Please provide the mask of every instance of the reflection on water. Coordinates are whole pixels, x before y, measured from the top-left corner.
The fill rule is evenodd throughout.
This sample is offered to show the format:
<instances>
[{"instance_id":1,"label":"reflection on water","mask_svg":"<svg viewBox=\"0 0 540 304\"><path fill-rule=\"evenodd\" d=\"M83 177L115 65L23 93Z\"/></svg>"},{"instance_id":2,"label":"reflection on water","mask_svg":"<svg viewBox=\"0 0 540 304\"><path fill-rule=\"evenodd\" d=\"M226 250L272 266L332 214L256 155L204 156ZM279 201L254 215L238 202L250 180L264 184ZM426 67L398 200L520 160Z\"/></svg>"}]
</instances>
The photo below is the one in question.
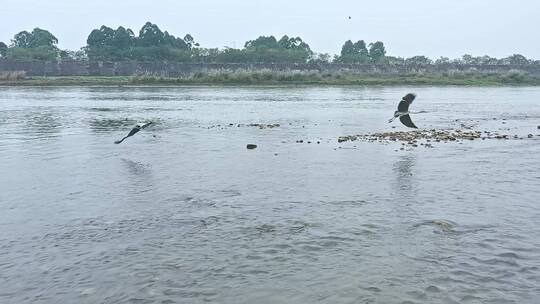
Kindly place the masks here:
<instances>
[{"instance_id":1,"label":"reflection on water","mask_svg":"<svg viewBox=\"0 0 540 304\"><path fill-rule=\"evenodd\" d=\"M127 187L119 191L127 191L127 195L136 195L136 193L142 193L150 191L154 189L153 176L150 164L143 164L143 163L123 158L121 159L123 166L126 170L127 174L125 174L127 183Z\"/></svg>"},{"instance_id":2,"label":"reflection on water","mask_svg":"<svg viewBox=\"0 0 540 304\"><path fill-rule=\"evenodd\" d=\"M56 136L60 133L62 128L61 119L59 115L49 110L46 110L37 112L33 111L24 114L24 125L25 131L23 132L33 138L47 138Z\"/></svg>"},{"instance_id":3,"label":"reflection on water","mask_svg":"<svg viewBox=\"0 0 540 304\"><path fill-rule=\"evenodd\" d=\"M122 130L129 130L138 122L134 120L126 118L110 119L112 118L94 118L90 119L88 123L92 131L97 132L106 132Z\"/></svg>"},{"instance_id":4,"label":"reflection on water","mask_svg":"<svg viewBox=\"0 0 540 304\"><path fill-rule=\"evenodd\" d=\"M536 303L540 290L540 241L538 180L540 145L537 128L540 111L540 88L384 88L197 88L0 88L0 289L0 303L406 303ZM416 117L414 123L427 128L459 128L462 123L483 130L504 130L527 138L519 141L477 141L443 144L400 151L399 145L361 142L337 143L338 136L394 130L386 121L398 101L408 90L418 94L414 109L430 112ZM155 124L117 146L112 142L127 133L135 123L148 120ZM256 123L280 123L276 128L236 127ZM247 143L258 144L257 150L246 150Z\"/></svg>"},{"instance_id":5,"label":"reflection on water","mask_svg":"<svg viewBox=\"0 0 540 304\"><path fill-rule=\"evenodd\" d=\"M151 173L150 166L148 165L143 164L139 162L134 161L122 158L121 159L124 164L128 169L129 173L134 176L139 177L147 176L151 175Z\"/></svg>"},{"instance_id":6,"label":"reflection on water","mask_svg":"<svg viewBox=\"0 0 540 304\"><path fill-rule=\"evenodd\" d=\"M416 155L412 154L408 154L400 157L398 161L394 165L393 169L396 175L396 188L399 189L400 196L407 197L413 197L414 195L415 183L418 181L415 181L413 173L416 160Z\"/></svg>"}]
</instances>

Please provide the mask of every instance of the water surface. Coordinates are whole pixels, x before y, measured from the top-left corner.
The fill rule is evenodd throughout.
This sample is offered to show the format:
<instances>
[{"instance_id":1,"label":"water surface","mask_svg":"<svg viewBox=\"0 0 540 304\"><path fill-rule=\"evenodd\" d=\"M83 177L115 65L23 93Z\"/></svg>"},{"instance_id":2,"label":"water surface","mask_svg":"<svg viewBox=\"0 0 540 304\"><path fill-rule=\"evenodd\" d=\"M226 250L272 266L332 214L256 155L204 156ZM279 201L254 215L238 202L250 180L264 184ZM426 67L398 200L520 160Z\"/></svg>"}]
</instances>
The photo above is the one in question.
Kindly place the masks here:
<instances>
[{"instance_id":1,"label":"water surface","mask_svg":"<svg viewBox=\"0 0 540 304\"><path fill-rule=\"evenodd\" d=\"M540 88L392 87L358 88L195 88L0 88L0 303L461 303L537 303L540 293L540 136ZM338 136L373 132L405 130L398 122L387 124L400 98L410 90L419 94L412 110L429 112L412 117L418 127L442 129L468 127L519 136L524 140L491 140L438 144L432 149L422 147L401 151L399 143L337 142ZM136 121L151 120L155 124L119 145L112 143L126 134ZM264 129L245 126L253 123L280 124L280 128ZM246 150L248 142L259 145L256 150Z\"/></svg>"}]
</instances>

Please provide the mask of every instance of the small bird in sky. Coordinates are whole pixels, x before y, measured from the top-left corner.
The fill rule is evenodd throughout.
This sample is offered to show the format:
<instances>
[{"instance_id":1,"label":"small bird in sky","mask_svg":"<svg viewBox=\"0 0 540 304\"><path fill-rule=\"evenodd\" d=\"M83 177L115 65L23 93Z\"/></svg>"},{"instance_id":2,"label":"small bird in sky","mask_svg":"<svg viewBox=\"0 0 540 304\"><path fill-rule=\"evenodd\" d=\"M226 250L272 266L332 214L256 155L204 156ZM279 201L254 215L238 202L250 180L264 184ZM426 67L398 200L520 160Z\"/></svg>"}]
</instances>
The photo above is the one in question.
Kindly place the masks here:
<instances>
[{"instance_id":1,"label":"small bird in sky","mask_svg":"<svg viewBox=\"0 0 540 304\"><path fill-rule=\"evenodd\" d=\"M417 128L417 127L412 121L410 116L409 107L412 103L416 97L416 95L412 93L410 93L405 96L402 99L398 105L398 109L394 112L394 116L387 122L391 123L394 119L399 118L400 121L406 126L412 128ZM422 113L424 112L420 112L418 113Z\"/></svg>"},{"instance_id":2,"label":"small bird in sky","mask_svg":"<svg viewBox=\"0 0 540 304\"><path fill-rule=\"evenodd\" d=\"M125 139L134 135L143 129L147 127L153 123L151 122L147 122L145 123L138 123L125 137L120 140L118 140L113 143L118 144L119 144L123 142Z\"/></svg>"}]
</instances>

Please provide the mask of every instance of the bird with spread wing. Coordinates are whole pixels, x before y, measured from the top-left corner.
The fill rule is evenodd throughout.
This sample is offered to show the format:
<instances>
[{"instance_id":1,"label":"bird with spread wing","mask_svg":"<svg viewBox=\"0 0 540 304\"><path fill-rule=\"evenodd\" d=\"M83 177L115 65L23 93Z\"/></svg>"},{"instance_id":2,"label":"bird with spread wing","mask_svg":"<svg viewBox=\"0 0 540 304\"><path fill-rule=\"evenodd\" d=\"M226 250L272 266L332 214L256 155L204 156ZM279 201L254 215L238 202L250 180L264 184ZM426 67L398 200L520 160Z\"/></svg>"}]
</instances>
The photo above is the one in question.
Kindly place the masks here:
<instances>
[{"instance_id":1,"label":"bird with spread wing","mask_svg":"<svg viewBox=\"0 0 540 304\"><path fill-rule=\"evenodd\" d=\"M415 99L416 95L412 93L410 93L405 96L402 99L398 105L398 109L394 112L394 116L389 120L389 124L390 123L397 118L406 126L412 128L417 128L417 127L412 121L410 116L409 107ZM420 112L417 113L424 113L424 111Z\"/></svg>"},{"instance_id":2,"label":"bird with spread wing","mask_svg":"<svg viewBox=\"0 0 540 304\"><path fill-rule=\"evenodd\" d=\"M139 123L123 138L114 142L115 144L119 144L123 142L125 139L134 135L143 129L147 127L153 123L151 122L147 122L145 123Z\"/></svg>"}]
</instances>

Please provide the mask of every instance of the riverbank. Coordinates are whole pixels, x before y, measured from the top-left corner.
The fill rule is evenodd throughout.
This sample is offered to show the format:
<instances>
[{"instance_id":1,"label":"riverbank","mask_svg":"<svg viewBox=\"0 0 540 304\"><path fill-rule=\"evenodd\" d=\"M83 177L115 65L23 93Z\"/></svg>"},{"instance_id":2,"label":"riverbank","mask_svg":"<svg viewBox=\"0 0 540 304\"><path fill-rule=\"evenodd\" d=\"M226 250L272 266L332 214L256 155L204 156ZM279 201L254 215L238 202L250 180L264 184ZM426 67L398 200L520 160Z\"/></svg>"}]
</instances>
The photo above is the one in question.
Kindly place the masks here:
<instances>
[{"instance_id":1,"label":"riverbank","mask_svg":"<svg viewBox=\"0 0 540 304\"><path fill-rule=\"evenodd\" d=\"M373 74L369 75L361 74L333 73L303 72L283 72L265 71L237 72L221 72L197 73L182 77L165 77L149 75L137 76L77 76L55 77L28 77L24 79L0 79L0 86L172 86L195 85L326 85L330 86L337 85L437 85L460 86L492 86L521 85L536 86L540 85L540 78L519 72L500 75L478 74L418 74L396 75Z\"/></svg>"}]
</instances>

